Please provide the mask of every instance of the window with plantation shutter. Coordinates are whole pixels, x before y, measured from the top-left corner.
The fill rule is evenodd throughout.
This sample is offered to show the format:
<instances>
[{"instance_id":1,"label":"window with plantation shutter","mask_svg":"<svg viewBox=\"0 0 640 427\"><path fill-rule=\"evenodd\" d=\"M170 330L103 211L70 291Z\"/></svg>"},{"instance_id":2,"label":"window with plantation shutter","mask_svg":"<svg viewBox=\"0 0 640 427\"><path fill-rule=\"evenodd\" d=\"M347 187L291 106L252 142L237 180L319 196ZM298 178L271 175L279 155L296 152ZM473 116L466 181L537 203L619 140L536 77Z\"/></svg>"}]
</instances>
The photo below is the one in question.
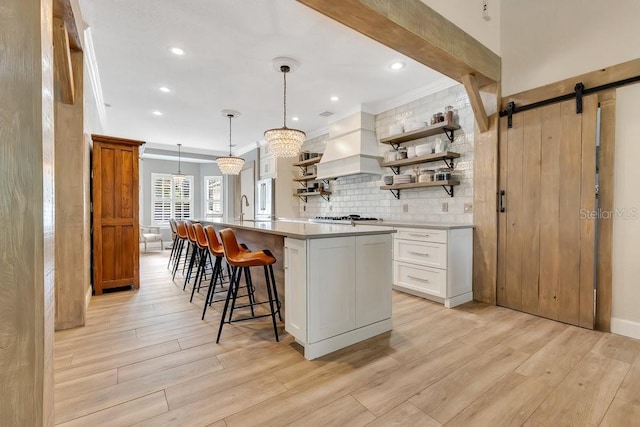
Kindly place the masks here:
<instances>
[{"instance_id":1,"label":"window with plantation shutter","mask_svg":"<svg viewBox=\"0 0 640 427\"><path fill-rule=\"evenodd\" d=\"M194 180L193 176L183 176L179 177L168 174L162 174L152 173L152 223L155 225L167 225L170 218L178 220L193 219L193 186Z\"/></svg>"},{"instance_id":2,"label":"window with plantation shutter","mask_svg":"<svg viewBox=\"0 0 640 427\"><path fill-rule=\"evenodd\" d=\"M222 176L206 176L204 179L204 185L205 217L215 217L223 215L223 183Z\"/></svg>"}]
</instances>

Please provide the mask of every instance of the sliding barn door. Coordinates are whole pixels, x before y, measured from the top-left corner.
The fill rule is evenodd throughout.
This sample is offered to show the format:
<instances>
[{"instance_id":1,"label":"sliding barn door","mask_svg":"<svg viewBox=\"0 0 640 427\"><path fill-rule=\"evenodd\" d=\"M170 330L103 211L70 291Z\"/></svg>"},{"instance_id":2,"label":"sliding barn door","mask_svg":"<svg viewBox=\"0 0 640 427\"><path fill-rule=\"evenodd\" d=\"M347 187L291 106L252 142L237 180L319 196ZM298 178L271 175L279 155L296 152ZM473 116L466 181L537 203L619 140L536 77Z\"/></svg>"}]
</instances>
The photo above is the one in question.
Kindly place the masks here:
<instances>
[{"instance_id":1,"label":"sliding barn door","mask_svg":"<svg viewBox=\"0 0 640 427\"><path fill-rule=\"evenodd\" d=\"M507 117L500 120L500 190L497 301L499 305L587 328L594 328L595 223L596 195L596 143L597 99L594 95L583 99L583 114L576 114L576 100L568 101L534 109L513 115L513 127L507 128Z\"/></svg>"}]
</instances>

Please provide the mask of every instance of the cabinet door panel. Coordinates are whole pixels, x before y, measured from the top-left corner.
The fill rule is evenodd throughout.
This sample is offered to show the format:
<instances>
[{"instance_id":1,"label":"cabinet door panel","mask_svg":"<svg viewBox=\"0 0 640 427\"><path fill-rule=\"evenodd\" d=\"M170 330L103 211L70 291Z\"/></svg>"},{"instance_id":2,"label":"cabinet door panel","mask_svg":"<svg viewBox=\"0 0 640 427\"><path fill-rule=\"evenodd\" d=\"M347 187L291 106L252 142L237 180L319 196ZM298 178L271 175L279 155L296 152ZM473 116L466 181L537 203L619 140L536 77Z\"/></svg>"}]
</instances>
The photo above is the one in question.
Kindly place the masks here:
<instances>
[{"instance_id":1,"label":"cabinet door panel","mask_svg":"<svg viewBox=\"0 0 640 427\"><path fill-rule=\"evenodd\" d=\"M285 243L285 301L287 302L285 320L285 329L299 341L306 342L307 338L307 274L306 267L307 263L306 250L306 241L286 238Z\"/></svg>"},{"instance_id":2,"label":"cabinet door panel","mask_svg":"<svg viewBox=\"0 0 640 427\"><path fill-rule=\"evenodd\" d=\"M362 327L391 317L392 283L391 260L392 256L391 235L382 235L362 236L356 237L356 327Z\"/></svg>"},{"instance_id":3,"label":"cabinet door panel","mask_svg":"<svg viewBox=\"0 0 640 427\"><path fill-rule=\"evenodd\" d=\"M312 343L355 329L355 237L344 237L344 238L316 239L310 241L309 262L309 340Z\"/></svg>"}]
</instances>

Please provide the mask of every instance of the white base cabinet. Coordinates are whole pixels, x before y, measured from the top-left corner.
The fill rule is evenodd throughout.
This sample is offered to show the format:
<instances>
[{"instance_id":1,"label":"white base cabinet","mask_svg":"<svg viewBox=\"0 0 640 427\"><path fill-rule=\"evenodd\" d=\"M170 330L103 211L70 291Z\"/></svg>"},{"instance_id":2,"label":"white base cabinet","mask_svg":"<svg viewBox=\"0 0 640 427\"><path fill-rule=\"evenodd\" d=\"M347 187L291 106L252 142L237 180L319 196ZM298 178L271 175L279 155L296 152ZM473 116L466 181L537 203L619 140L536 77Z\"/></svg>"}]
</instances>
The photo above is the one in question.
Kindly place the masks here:
<instances>
[{"instance_id":1,"label":"white base cabinet","mask_svg":"<svg viewBox=\"0 0 640 427\"><path fill-rule=\"evenodd\" d=\"M444 230L411 228L397 228L397 232L394 236L393 288L441 303L450 308L473 300L472 287L473 229L465 228Z\"/></svg>"},{"instance_id":2,"label":"white base cabinet","mask_svg":"<svg viewBox=\"0 0 640 427\"><path fill-rule=\"evenodd\" d=\"M285 295L286 305L285 328L305 348L305 358L313 359L387 331L391 330L391 271L392 239L391 234L381 234L304 240L285 238Z\"/></svg>"}]
</instances>

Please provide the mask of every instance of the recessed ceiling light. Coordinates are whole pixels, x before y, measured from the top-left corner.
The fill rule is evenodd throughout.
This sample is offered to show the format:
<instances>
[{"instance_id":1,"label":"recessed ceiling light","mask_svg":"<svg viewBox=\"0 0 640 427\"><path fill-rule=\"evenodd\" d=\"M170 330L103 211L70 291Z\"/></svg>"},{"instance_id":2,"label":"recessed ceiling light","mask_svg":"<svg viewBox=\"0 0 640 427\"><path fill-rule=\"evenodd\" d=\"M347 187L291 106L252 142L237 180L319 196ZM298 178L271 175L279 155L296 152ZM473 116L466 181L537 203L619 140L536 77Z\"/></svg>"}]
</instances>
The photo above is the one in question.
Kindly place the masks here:
<instances>
[{"instance_id":1,"label":"recessed ceiling light","mask_svg":"<svg viewBox=\"0 0 640 427\"><path fill-rule=\"evenodd\" d=\"M153 111L152 115L153 114L157 116L162 116L163 114L162 112L158 111Z\"/></svg>"},{"instance_id":2,"label":"recessed ceiling light","mask_svg":"<svg viewBox=\"0 0 640 427\"><path fill-rule=\"evenodd\" d=\"M299 117L295 116L293 118L292 116L292 121L299 121Z\"/></svg>"},{"instance_id":3,"label":"recessed ceiling light","mask_svg":"<svg viewBox=\"0 0 640 427\"><path fill-rule=\"evenodd\" d=\"M392 70L397 71L402 69L405 68L406 64L405 63L400 61L396 61L389 65L389 68Z\"/></svg>"},{"instance_id":4,"label":"recessed ceiling light","mask_svg":"<svg viewBox=\"0 0 640 427\"><path fill-rule=\"evenodd\" d=\"M331 96L330 99L331 101L335 102L339 100L339 97L337 96Z\"/></svg>"},{"instance_id":5,"label":"recessed ceiling light","mask_svg":"<svg viewBox=\"0 0 640 427\"><path fill-rule=\"evenodd\" d=\"M171 53L172 53L176 55L180 55L180 56L185 54L185 51L182 49L178 47L173 47L170 49Z\"/></svg>"},{"instance_id":6,"label":"recessed ceiling light","mask_svg":"<svg viewBox=\"0 0 640 427\"><path fill-rule=\"evenodd\" d=\"M170 93L171 91L172 90L165 86L163 86L159 88L160 91L166 93Z\"/></svg>"}]
</instances>

